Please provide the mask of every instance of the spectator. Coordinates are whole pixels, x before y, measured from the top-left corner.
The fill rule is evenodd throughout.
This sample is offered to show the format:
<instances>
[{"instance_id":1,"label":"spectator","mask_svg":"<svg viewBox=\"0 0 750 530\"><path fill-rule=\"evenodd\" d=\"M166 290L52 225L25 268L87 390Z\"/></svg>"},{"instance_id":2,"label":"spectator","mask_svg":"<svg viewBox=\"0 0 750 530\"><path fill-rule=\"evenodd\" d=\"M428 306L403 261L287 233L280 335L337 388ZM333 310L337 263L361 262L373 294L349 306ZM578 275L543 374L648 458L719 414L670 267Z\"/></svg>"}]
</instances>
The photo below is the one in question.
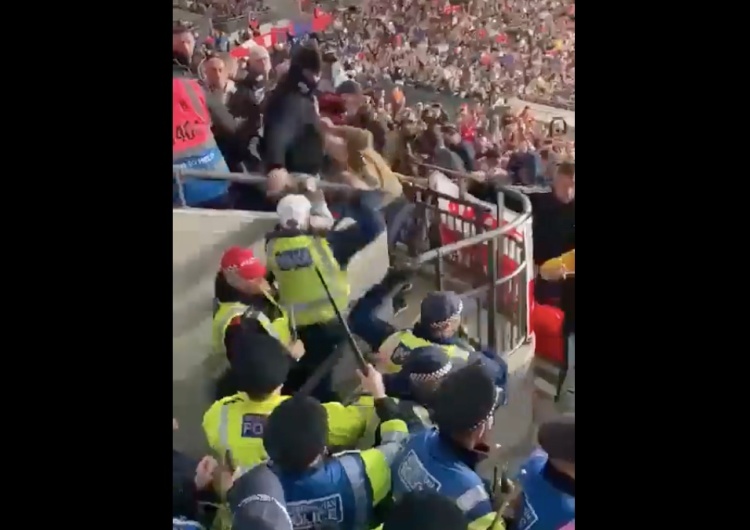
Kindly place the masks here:
<instances>
[{"instance_id":1,"label":"spectator","mask_svg":"<svg viewBox=\"0 0 750 530\"><path fill-rule=\"evenodd\" d=\"M210 92L214 93L220 97L222 103L225 104L236 91L236 87L234 81L230 78L236 70L236 63L233 57L226 54L212 56L205 61L204 66L207 87Z\"/></svg>"}]
</instances>

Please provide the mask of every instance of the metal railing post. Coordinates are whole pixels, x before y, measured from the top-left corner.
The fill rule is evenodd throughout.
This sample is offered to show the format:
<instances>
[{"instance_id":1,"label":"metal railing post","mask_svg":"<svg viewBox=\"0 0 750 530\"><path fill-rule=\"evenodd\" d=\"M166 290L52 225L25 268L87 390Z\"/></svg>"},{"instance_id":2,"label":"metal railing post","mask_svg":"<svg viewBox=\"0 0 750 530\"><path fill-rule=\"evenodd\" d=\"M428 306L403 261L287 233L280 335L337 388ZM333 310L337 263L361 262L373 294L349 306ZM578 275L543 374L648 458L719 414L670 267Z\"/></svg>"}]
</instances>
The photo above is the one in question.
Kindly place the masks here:
<instances>
[{"instance_id":1,"label":"metal railing post","mask_svg":"<svg viewBox=\"0 0 750 530\"><path fill-rule=\"evenodd\" d=\"M444 283L443 278L444 268L443 257L439 247L438 249L436 263L437 287L437 291L443 291Z\"/></svg>"},{"instance_id":2,"label":"metal railing post","mask_svg":"<svg viewBox=\"0 0 750 530\"><path fill-rule=\"evenodd\" d=\"M490 278L488 308L488 335L489 347L496 352L497 340L497 291L498 287L497 246L497 238L493 237L487 242L488 248L488 260L487 265Z\"/></svg>"}]
</instances>

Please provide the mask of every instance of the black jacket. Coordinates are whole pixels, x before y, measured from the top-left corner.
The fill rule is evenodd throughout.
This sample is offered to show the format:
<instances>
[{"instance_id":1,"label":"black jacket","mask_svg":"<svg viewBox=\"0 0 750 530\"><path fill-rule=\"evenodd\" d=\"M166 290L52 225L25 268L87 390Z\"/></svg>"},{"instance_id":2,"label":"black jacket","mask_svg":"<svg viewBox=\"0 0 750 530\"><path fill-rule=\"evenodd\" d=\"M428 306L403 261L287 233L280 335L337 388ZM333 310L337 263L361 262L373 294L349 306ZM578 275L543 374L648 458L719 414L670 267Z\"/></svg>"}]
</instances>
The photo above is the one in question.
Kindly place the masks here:
<instances>
[{"instance_id":1,"label":"black jacket","mask_svg":"<svg viewBox=\"0 0 750 530\"><path fill-rule=\"evenodd\" d=\"M316 174L321 170L323 163L323 136L320 130L319 117L315 108L313 93L303 93L299 86L300 80L291 70L268 97L264 122L264 135L262 145L262 156L267 170L283 167L292 172Z\"/></svg>"},{"instance_id":2,"label":"black jacket","mask_svg":"<svg viewBox=\"0 0 750 530\"><path fill-rule=\"evenodd\" d=\"M545 193L533 193L529 194L533 210L534 262L539 265L548 260L556 257L575 248L575 199L569 203L561 203L552 192ZM565 312L564 331L567 334L575 331L575 275L561 282L560 301L561 309Z\"/></svg>"}]
</instances>

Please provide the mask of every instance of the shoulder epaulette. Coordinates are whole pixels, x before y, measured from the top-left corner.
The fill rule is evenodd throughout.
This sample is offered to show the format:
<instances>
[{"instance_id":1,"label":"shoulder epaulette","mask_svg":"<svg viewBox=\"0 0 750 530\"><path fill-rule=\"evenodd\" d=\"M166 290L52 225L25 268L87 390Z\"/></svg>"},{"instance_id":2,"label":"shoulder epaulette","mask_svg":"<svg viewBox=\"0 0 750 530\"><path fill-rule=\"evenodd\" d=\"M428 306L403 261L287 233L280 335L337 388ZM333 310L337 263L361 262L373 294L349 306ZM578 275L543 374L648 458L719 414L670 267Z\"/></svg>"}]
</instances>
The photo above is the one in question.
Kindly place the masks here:
<instances>
[{"instance_id":1,"label":"shoulder epaulette","mask_svg":"<svg viewBox=\"0 0 750 530\"><path fill-rule=\"evenodd\" d=\"M244 399L241 395L237 394L235 395L226 397L221 400L222 404L226 405L244 401Z\"/></svg>"}]
</instances>

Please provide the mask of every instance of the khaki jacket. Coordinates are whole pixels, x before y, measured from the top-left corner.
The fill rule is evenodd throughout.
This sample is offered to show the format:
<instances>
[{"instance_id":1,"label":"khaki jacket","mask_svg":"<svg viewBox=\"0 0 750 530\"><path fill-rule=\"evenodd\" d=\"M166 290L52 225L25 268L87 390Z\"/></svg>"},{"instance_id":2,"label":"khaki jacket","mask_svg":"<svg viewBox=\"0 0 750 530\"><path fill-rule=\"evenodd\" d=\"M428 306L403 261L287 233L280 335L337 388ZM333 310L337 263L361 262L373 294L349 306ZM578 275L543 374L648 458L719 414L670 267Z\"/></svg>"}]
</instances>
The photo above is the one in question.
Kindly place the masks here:
<instances>
[{"instance_id":1,"label":"khaki jacket","mask_svg":"<svg viewBox=\"0 0 750 530\"><path fill-rule=\"evenodd\" d=\"M349 158L348 164L350 172L358 177L369 186L374 189L380 189L390 196L386 199L386 203L395 198L403 195L403 188L400 181L404 176L392 171L385 159L373 148L373 137L371 131L348 126L339 126L340 135L346 142Z\"/></svg>"}]
</instances>

